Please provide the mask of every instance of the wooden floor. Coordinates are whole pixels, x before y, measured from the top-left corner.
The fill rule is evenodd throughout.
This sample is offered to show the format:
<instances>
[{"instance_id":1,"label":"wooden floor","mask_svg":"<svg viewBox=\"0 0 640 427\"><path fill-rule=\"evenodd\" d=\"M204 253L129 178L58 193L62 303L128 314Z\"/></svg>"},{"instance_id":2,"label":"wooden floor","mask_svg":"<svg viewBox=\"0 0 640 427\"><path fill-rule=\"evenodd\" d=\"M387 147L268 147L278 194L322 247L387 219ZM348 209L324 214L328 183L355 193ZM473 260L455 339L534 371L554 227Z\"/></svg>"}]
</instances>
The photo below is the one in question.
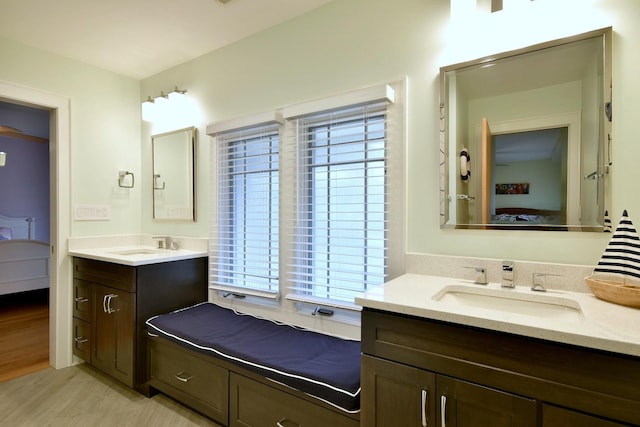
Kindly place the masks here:
<instances>
[{"instance_id":1,"label":"wooden floor","mask_svg":"<svg viewBox=\"0 0 640 427\"><path fill-rule=\"evenodd\" d=\"M49 368L49 318L48 289L17 294L0 296L0 382L44 369Z\"/></svg>"}]
</instances>

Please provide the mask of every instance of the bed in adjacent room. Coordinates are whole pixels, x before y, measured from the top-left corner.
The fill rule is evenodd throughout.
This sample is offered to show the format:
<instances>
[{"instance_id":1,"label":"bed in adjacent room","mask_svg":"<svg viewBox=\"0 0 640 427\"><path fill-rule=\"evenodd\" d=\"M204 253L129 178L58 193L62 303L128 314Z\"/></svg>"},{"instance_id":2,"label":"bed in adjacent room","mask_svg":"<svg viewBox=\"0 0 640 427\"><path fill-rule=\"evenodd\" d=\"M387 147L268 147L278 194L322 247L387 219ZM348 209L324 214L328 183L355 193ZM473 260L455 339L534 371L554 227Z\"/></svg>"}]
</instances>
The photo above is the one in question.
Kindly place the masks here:
<instances>
[{"instance_id":1,"label":"bed in adjacent room","mask_svg":"<svg viewBox=\"0 0 640 427\"><path fill-rule=\"evenodd\" d=\"M561 225L565 223L560 211L536 209L528 208L515 207L511 208L496 208L496 214L492 216L491 224L513 224L520 225L529 224L552 225Z\"/></svg>"},{"instance_id":2,"label":"bed in adjacent room","mask_svg":"<svg viewBox=\"0 0 640 427\"><path fill-rule=\"evenodd\" d=\"M10 294L40 289L49 288L49 264L50 244L46 242L35 240L35 218L29 217L10 217L0 214L0 295Z\"/></svg>"}]
</instances>

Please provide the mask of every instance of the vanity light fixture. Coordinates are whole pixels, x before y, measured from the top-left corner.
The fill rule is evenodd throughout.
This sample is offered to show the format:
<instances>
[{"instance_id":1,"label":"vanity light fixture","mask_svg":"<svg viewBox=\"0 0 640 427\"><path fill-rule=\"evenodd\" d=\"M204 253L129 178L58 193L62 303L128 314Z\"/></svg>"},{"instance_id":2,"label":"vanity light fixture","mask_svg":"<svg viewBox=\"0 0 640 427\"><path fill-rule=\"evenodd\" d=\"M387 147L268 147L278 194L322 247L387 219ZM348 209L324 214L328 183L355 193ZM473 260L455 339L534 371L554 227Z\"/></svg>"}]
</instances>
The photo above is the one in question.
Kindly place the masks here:
<instances>
[{"instance_id":1,"label":"vanity light fixture","mask_svg":"<svg viewBox=\"0 0 640 427\"><path fill-rule=\"evenodd\" d=\"M4 167L6 164L6 160L7 154L5 152L1 152L0 150L0 167Z\"/></svg>"},{"instance_id":2,"label":"vanity light fixture","mask_svg":"<svg viewBox=\"0 0 640 427\"><path fill-rule=\"evenodd\" d=\"M159 96L153 97L147 95L147 99L142 102L142 114L143 120L153 121L155 116L161 113L164 104L167 104L169 100L174 100L185 94L188 90L184 89L180 89L176 85L174 89L165 94L165 92L161 91Z\"/></svg>"},{"instance_id":3,"label":"vanity light fixture","mask_svg":"<svg viewBox=\"0 0 640 427\"><path fill-rule=\"evenodd\" d=\"M152 104L159 102L157 101L163 102L172 98L178 95L183 95L188 91L185 89L179 89L177 85L173 90L170 90L166 95L164 91L161 91L159 95L153 98L149 95L143 103L143 105L147 103Z\"/></svg>"}]
</instances>

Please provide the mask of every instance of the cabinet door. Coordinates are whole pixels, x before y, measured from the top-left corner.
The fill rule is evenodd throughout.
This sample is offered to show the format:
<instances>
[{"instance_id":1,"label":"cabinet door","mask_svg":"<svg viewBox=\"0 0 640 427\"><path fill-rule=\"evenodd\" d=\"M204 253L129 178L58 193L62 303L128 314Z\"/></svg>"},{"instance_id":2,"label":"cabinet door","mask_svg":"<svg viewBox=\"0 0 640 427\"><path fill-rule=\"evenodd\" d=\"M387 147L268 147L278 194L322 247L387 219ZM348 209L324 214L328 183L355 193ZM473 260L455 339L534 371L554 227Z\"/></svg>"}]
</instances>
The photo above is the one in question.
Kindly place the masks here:
<instances>
[{"instance_id":1,"label":"cabinet door","mask_svg":"<svg viewBox=\"0 0 640 427\"><path fill-rule=\"evenodd\" d=\"M408 426L415 426L430 427L438 425L435 408L435 374L427 371L369 356L363 354L362 361L361 425L369 427Z\"/></svg>"},{"instance_id":2,"label":"cabinet door","mask_svg":"<svg viewBox=\"0 0 640 427\"><path fill-rule=\"evenodd\" d=\"M529 399L497 390L458 380L438 374L436 381L437 385L437 396L439 409L438 414L442 427L537 427L537 405L535 400Z\"/></svg>"},{"instance_id":3,"label":"cabinet door","mask_svg":"<svg viewBox=\"0 0 640 427\"><path fill-rule=\"evenodd\" d=\"M133 385L134 320L134 294L112 288L95 285L95 314L94 323L92 365L130 386Z\"/></svg>"},{"instance_id":4,"label":"cabinet door","mask_svg":"<svg viewBox=\"0 0 640 427\"><path fill-rule=\"evenodd\" d=\"M597 417L569 410L551 405L543 404L543 417L542 427L549 427L561 426L565 427L622 427L626 425L610 421Z\"/></svg>"}]
</instances>

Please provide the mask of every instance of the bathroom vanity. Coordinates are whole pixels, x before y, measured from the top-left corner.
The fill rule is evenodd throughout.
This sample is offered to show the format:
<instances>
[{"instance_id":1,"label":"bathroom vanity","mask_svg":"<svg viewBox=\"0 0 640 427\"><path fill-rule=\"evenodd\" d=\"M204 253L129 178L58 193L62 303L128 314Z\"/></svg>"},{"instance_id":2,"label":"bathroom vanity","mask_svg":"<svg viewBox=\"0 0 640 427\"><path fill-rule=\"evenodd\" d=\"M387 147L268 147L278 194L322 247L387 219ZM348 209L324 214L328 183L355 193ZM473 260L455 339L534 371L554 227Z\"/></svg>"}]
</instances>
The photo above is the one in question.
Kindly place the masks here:
<instances>
[{"instance_id":1,"label":"bathroom vanity","mask_svg":"<svg viewBox=\"0 0 640 427\"><path fill-rule=\"evenodd\" d=\"M637 331L638 311L597 300L591 295L557 291L539 303L553 305L555 297L577 302L579 318L561 318L552 312L541 314L545 319L536 319L534 315L498 310L480 298L467 301L483 301L474 307L461 298L456 304L441 297L454 288L458 292L466 287L473 290L480 285L454 284L455 279L408 275L367 293L356 301L364 306L362 318L362 425L371 426L401 425L437 426L532 426L593 426L602 427L640 425L640 335ZM527 299L528 290L516 289L512 307ZM496 285L489 291L501 298L509 292ZM636 324L615 326L618 321L634 320Z\"/></svg>"},{"instance_id":2,"label":"bathroom vanity","mask_svg":"<svg viewBox=\"0 0 640 427\"><path fill-rule=\"evenodd\" d=\"M152 263L135 262L129 265L97 259L83 258L77 254L73 259L73 314L74 354L96 368L127 385L147 394L149 389L145 384L147 377L146 320L150 317L207 300L207 256L165 261L156 258Z\"/></svg>"}]
</instances>

